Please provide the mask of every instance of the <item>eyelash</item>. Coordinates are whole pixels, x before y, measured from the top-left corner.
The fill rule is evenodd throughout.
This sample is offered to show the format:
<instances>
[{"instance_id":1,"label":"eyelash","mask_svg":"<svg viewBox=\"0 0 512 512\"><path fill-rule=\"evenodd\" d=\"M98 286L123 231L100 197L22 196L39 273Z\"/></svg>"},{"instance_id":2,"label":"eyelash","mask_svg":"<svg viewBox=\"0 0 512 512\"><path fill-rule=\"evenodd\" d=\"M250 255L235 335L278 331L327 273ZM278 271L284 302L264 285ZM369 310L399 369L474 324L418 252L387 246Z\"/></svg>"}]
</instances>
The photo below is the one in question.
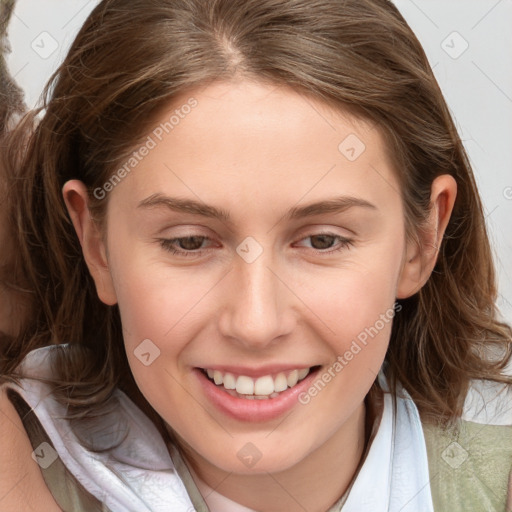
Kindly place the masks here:
<instances>
[{"instance_id":1,"label":"eyelash","mask_svg":"<svg viewBox=\"0 0 512 512\"><path fill-rule=\"evenodd\" d=\"M199 256L205 250L188 250L190 251L176 249L174 243L191 238L198 238L204 240L209 240L209 238L205 236L197 236L193 235L191 236L168 239L158 239L163 249L175 255L189 257ZM349 248L353 246L353 240L345 238L335 234L326 232L322 232L309 235L301 239L302 240L314 237L325 236L332 237L339 240L339 245L337 248L328 250L312 249L322 255L332 254Z\"/></svg>"}]
</instances>

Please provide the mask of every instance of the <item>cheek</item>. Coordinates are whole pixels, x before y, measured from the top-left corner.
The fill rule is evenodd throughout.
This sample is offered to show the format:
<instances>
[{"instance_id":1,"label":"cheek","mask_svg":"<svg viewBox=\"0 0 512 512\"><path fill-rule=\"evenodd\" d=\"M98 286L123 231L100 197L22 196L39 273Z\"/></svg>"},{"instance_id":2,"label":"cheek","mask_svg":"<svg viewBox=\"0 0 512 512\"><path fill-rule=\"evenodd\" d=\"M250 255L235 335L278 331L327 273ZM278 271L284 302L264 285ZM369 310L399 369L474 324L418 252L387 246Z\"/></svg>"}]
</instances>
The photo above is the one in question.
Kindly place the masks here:
<instances>
[{"instance_id":1,"label":"cheek","mask_svg":"<svg viewBox=\"0 0 512 512\"><path fill-rule=\"evenodd\" d=\"M350 262L342 269L319 275L318 279L305 282L303 288L308 297L306 301L318 315L318 331L323 324L324 342L330 347L332 356L330 371L324 374L325 379L335 385L330 387L333 400L340 400L334 395L342 390L346 400L362 400L378 373L387 352L394 316L400 311L395 307L397 281L400 273L403 245L398 237L366 252L365 256ZM353 398L347 397L346 392Z\"/></svg>"},{"instance_id":2,"label":"cheek","mask_svg":"<svg viewBox=\"0 0 512 512\"><path fill-rule=\"evenodd\" d=\"M393 319L399 310L395 306L395 297L394 292L397 272L387 265L382 268L378 265L372 269L367 268L363 271L340 273L337 281L333 279L322 282L322 293L311 291L309 297L315 310L319 311L316 332L323 332L323 345L329 347L330 361L322 370L310 387L299 398L300 403L317 411L329 411L327 420L320 412L316 417L308 418L310 432L320 432L326 429L336 430L361 403L375 380L384 361L389 343ZM386 267L389 275L383 277L382 272Z\"/></svg>"},{"instance_id":3,"label":"cheek","mask_svg":"<svg viewBox=\"0 0 512 512\"><path fill-rule=\"evenodd\" d=\"M172 331L179 329L193 316L198 302L208 294L215 282L215 277L203 272L172 268L160 262L154 263L142 252L135 251L128 257L120 253L111 255L110 260L115 271L113 277L127 348L146 338L162 341L171 335Z\"/></svg>"},{"instance_id":4,"label":"cheek","mask_svg":"<svg viewBox=\"0 0 512 512\"><path fill-rule=\"evenodd\" d=\"M401 264L401 253L399 243L397 248L387 247L368 255L365 260L350 261L341 269L332 269L328 272L323 269L315 276L311 275L302 281L301 288L306 303L311 304L315 311L331 333L334 339L346 341L355 337L366 328L375 324L382 314L391 315L396 296L396 290Z\"/></svg>"},{"instance_id":5,"label":"cheek","mask_svg":"<svg viewBox=\"0 0 512 512\"><path fill-rule=\"evenodd\" d=\"M330 345L333 356L332 363L336 366L332 369L337 376L343 374L342 379L336 379L345 391L351 390L357 394L366 392L377 374L384 359L389 341L394 313L394 296L390 291L393 286L386 286L382 283L377 284L370 274L362 276L347 278L343 285L332 289L328 299L318 304L322 319L330 329L324 340Z\"/></svg>"},{"instance_id":6,"label":"cheek","mask_svg":"<svg viewBox=\"0 0 512 512\"><path fill-rule=\"evenodd\" d=\"M177 353L208 318L215 318L214 311L221 301L213 299L220 296L229 301L230 289L222 290L222 273L218 268L170 267L160 262L153 262L143 250L122 251L114 249L123 245L115 243L109 258L119 306L127 351L133 350L145 339L152 340L166 350ZM314 329L332 339L330 344L339 355L345 351L347 343L372 326L393 306L401 256L401 246L398 239L380 244L349 257L340 268L316 267L293 268L286 279L298 297L316 313L318 324ZM301 314L306 320L312 314L305 310ZM168 344L169 336L174 341ZM283 269L282 277L288 273Z\"/></svg>"},{"instance_id":7,"label":"cheek","mask_svg":"<svg viewBox=\"0 0 512 512\"><path fill-rule=\"evenodd\" d=\"M203 292L204 285L191 278L185 280L181 275L165 275L166 269L138 259L135 253L129 257L112 255L112 262L116 269L114 280L121 318L124 342L130 369L138 387L149 403L161 414L173 410L181 410L188 405L183 398L181 379L180 355L187 345L188 336L183 335L185 330L187 334L194 333L197 326L191 323L190 312L197 301L197 296Z\"/></svg>"}]
</instances>

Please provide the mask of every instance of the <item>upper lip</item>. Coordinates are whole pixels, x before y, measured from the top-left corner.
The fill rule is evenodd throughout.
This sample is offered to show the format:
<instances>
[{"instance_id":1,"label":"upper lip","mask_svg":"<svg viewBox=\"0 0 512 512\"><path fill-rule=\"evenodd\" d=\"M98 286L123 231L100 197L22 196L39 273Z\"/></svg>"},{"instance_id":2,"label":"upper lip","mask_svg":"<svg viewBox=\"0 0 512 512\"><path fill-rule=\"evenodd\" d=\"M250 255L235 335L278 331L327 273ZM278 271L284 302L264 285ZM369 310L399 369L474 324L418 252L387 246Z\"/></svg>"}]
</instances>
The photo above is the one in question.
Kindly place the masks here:
<instances>
[{"instance_id":1,"label":"upper lip","mask_svg":"<svg viewBox=\"0 0 512 512\"><path fill-rule=\"evenodd\" d=\"M210 365L199 367L204 370L208 369L211 370L217 370L223 373L231 373L235 375L242 375L250 377L258 377L281 373L286 373L296 369L298 370L307 368L311 368L319 365L300 364L275 364L258 367L254 367L226 365Z\"/></svg>"}]
</instances>

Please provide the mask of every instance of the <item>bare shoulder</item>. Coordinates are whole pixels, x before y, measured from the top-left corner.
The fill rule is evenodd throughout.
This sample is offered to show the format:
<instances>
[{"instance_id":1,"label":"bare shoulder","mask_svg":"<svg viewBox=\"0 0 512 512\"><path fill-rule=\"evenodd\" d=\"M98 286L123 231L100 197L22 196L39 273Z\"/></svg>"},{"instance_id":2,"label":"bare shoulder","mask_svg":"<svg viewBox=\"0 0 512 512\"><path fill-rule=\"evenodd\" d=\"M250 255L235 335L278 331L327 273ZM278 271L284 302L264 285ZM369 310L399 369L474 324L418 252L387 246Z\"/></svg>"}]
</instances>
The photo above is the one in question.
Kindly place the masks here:
<instances>
[{"instance_id":1,"label":"bare shoulder","mask_svg":"<svg viewBox=\"0 0 512 512\"><path fill-rule=\"evenodd\" d=\"M39 466L32 458L32 447L20 417L8 397L6 387L0 387L0 510L7 512L17 512L21 510L36 510L46 512L62 512L46 485Z\"/></svg>"}]
</instances>

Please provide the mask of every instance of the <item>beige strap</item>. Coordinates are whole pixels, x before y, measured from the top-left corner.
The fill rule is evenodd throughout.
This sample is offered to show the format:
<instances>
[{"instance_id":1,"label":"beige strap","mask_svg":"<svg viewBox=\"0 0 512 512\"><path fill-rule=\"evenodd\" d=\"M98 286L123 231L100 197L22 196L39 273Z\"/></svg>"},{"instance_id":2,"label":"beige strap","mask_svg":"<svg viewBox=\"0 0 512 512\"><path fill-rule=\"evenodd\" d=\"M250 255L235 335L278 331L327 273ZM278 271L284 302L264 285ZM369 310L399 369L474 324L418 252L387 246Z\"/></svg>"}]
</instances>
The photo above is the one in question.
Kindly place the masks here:
<instances>
[{"instance_id":1,"label":"beige strap","mask_svg":"<svg viewBox=\"0 0 512 512\"><path fill-rule=\"evenodd\" d=\"M82 486L58 457L50 466L45 469L41 467L41 472L48 488L60 508L65 512L112 512ZM34 451L44 442L54 448L53 444L34 412L22 397L15 390L7 389L7 395L21 419Z\"/></svg>"}]
</instances>

